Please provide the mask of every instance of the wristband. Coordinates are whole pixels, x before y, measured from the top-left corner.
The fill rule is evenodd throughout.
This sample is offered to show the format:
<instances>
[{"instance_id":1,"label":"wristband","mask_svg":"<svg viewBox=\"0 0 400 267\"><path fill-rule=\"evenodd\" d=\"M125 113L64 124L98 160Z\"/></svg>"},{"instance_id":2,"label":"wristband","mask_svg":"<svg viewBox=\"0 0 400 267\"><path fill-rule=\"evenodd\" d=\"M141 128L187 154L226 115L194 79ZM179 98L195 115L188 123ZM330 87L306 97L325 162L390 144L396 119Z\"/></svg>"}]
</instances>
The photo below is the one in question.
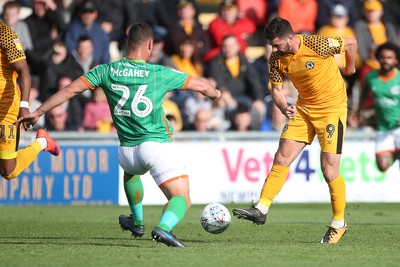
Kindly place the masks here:
<instances>
[{"instance_id":1,"label":"wristband","mask_svg":"<svg viewBox=\"0 0 400 267\"><path fill-rule=\"evenodd\" d=\"M27 101L20 101L20 108L29 108L29 102Z\"/></svg>"}]
</instances>

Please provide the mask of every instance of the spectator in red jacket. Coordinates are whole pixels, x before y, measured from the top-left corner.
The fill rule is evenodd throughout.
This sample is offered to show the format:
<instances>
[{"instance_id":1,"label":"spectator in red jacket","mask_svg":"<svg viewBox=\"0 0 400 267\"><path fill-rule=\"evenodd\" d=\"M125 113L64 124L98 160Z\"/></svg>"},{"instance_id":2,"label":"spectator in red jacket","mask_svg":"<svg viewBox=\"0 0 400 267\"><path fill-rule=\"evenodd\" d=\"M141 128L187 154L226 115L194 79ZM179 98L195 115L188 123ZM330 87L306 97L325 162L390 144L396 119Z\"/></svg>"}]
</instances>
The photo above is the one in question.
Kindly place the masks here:
<instances>
[{"instance_id":1,"label":"spectator in red jacket","mask_svg":"<svg viewBox=\"0 0 400 267\"><path fill-rule=\"evenodd\" d=\"M219 15L215 19L210 22L209 26L208 31L210 35L212 43L212 48L205 56L204 60L207 62L217 55L221 50L222 44L225 36L230 35L235 36L239 42L240 46L240 51L244 56L247 45L247 41L248 37L252 35L256 30L256 26L253 21L246 17L241 17L239 11L236 1L230 0L224 0L220 6L220 11Z\"/></svg>"}]
</instances>

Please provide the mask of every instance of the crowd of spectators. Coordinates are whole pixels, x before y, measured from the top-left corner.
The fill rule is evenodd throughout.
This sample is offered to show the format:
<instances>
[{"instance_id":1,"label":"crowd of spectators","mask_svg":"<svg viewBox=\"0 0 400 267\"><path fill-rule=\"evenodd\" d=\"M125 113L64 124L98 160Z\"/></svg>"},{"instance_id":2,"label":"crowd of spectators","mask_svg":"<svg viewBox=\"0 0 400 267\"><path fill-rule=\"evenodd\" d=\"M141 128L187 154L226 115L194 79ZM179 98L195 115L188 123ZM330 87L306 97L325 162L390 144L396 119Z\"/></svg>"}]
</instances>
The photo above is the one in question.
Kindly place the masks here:
<instances>
[{"instance_id":1,"label":"crowd of spectators","mask_svg":"<svg viewBox=\"0 0 400 267\"><path fill-rule=\"evenodd\" d=\"M400 1L358 0L223 0L214 5L214 17L206 23L200 20L200 1L186 0L0 0L1 19L16 31L25 50L33 79L30 107L37 106L58 90L98 64L106 63L125 56L125 36L130 24L142 20L152 25L155 33L153 50L149 62L175 68L196 77L204 77L214 83L222 92L221 98L212 102L198 94L176 91L168 96L163 106L176 131L281 131L287 120L275 106L270 97L268 75L268 59L271 51L262 38L262 30L266 23L277 15L289 20L297 33L355 37L358 42L357 74L345 78L349 99L349 129L353 130L363 126L373 126L373 102L359 103L365 75L371 70L379 68L379 63L374 57L374 49L379 45L388 41L400 45ZM87 131L110 132L114 131L101 87L74 98L65 105L51 111L38 125L54 131ZM294 103L297 97L295 89L289 80L284 82L288 103ZM263 46L265 53L257 58L250 58L246 51L249 46ZM337 55L338 66L344 65L342 55Z\"/></svg>"}]
</instances>

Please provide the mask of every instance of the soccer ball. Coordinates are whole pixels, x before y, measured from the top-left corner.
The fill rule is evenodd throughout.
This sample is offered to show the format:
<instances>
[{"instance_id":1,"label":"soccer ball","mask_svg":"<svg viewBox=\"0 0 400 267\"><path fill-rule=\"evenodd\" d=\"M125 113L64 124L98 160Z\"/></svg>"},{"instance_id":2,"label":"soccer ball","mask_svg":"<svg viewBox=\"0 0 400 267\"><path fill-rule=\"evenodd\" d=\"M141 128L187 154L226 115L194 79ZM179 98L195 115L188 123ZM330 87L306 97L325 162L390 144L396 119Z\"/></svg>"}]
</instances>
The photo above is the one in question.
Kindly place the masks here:
<instances>
[{"instance_id":1,"label":"soccer ball","mask_svg":"<svg viewBox=\"0 0 400 267\"><path fill-rule=\"evenodd\" d=\"M201 214L200 221L203 228L208 232L214 234L219 234L225 231L229 227L231 220L231 216L229 210L223 205L219 203L213 203L206 205Z\"/></svg>"}]
</instances>

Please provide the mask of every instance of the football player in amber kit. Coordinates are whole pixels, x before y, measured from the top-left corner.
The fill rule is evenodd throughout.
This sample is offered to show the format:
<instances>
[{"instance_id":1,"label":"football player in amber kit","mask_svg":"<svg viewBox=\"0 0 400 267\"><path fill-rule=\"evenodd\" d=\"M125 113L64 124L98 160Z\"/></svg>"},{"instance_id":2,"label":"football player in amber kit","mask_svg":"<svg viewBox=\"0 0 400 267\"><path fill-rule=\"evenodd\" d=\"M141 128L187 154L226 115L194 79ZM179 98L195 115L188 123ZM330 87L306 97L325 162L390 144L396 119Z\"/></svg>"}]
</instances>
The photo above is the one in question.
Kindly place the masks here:
<instances>
[{"instance_id":1,"label":"football player in amber kit","mask_svg":"<svg viewBox=\"0 0 400 267\"><path fill-rule=\"evenodd\" d=\"M339 173L340 159L346 126L347 112L347 101L346 88L341 74L350 75L355 72L355 61L357 49L357 42L354 38L328 37L309 35L295 34L289 22L281 18L275 18L265 27L264 34L268 44L272 46L273 51L269 60L270 68L271 94L276 105L289 120L282 133L271 171L266 179L261 192L260 199L257 205L248 209L234 209L233 214L237 217L252 221L257 224L264 224L268 210L272 202L283 186L289 171L290 164L294 161L305 146L311 144L316 134L321 147L321 168L325 179L328 184L333 215L331 224L320 243L337 243L347 230L347 224L344 218L346 202L344 178ZM289 77L300 94L296 105L288 105L285 98L282 85L284 76ZM339 69L333 55L345 52L346 65Z\"/></svg>"},{"instance_id":2,"label":"football player in amber kit","mask_svg":"<svg viewBox=\"0 0 400 267\"><path fill-rule=\"evenodd\" d=\"M9 180L14 179L31 164L42 150L47 151L56 156L60 155L60 148L56 142L51 138L45 130L39 129L36 136L36 140L28 147L18 150L19 134L19 127L15 126L14 124L18 117L29 114L29 105L28 101L31 87L31 77L24 50L16 33L8 26L4 23L0 21L0 175ZM27 125L23 123L24 128L27 129Z\"/></svg>"}]
</instances>

